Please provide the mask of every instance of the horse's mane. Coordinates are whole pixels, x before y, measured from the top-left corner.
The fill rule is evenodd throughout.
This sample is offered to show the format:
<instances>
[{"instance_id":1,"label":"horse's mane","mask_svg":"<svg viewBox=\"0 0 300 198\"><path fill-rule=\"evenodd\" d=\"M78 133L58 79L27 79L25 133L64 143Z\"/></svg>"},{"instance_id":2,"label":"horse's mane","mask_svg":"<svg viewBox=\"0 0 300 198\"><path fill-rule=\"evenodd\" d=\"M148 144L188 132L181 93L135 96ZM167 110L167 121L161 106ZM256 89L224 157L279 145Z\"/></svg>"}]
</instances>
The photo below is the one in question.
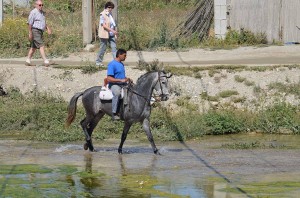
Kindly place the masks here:
<instances>
[{"instance_id":1,"label":"horse's mane","mask_svg":"<svg viewBox=\"0 0 300 198\"><path fill-rule=\"evenodd\" d=\"M150 74L157 72L161 72L166 73L163 71L150 71L140 76L137 80L137 85L141 80L142 82L144 78Z\"/></svg>"}]
</instances>

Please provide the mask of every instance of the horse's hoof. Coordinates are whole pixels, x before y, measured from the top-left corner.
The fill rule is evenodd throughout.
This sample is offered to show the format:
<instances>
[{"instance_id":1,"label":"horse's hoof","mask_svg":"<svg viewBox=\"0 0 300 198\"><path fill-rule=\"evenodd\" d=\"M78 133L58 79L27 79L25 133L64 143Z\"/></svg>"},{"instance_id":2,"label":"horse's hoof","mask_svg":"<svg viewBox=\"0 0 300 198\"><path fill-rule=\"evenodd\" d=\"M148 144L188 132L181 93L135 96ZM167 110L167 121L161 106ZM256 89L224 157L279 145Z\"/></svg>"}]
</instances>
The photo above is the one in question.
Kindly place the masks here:
<instances>
[{"instance_id":1,"label":"horse's hoof","mask_svg":"<svg viewBox=\"0 0 300 198\"><path fill-rule=\"evenodd\" d=\"M121 154L122 154L122 149L118 149L118 153Z\"/></svg>"},{"instance_id":2,"label":"horse's hoof","mask_svg":"<svg viewBox=\"0 0 300 198\"><path fill-rule=\"evenodd\" d=\"M158 155L162 155L161 154L157 148L155 151L154 149L154 154Z\"/></svg>"},{"instance_id":3,"label":"horse's hoof","mask_svg":"<svg viewBox=\"0 0 300 198\"><path fill-rule=\"evenodd\" d=\"M95 152L96 150L92 147L88 149L90 150L88 151L92 152Z\"/></svg>"},{"instance_id":4,"label":"horse's hoof","mask_svg":"<svg viewBox=\"0 0 300 198\"><path fill-rule=\"evenodd\" d=\"M86 142L84 145L84 150L87 150L88 148L88 146Z\"/></svg>"}]
</instances>

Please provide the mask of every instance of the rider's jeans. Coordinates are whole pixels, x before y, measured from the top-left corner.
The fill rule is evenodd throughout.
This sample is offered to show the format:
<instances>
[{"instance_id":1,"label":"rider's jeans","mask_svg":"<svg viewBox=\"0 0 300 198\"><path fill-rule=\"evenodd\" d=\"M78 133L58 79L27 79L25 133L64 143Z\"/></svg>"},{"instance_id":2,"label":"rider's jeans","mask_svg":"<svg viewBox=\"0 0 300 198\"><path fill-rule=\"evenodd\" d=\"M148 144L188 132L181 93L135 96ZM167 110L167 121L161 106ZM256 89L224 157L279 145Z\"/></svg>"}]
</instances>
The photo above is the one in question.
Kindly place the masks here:
<instances>
[{"instance_id":1,"label":"rider's jeans","mask_svg":"<svg viewBox=\"0 0 300 198\"><path fill-rule=\"evenodd\" d=\"M115 113L113 114L117 113L118 106L119 100L121 96L122 87L119 85L112 85L110 88L113 94L112 103L112 113Z\"/></svg>"}]
</instances>

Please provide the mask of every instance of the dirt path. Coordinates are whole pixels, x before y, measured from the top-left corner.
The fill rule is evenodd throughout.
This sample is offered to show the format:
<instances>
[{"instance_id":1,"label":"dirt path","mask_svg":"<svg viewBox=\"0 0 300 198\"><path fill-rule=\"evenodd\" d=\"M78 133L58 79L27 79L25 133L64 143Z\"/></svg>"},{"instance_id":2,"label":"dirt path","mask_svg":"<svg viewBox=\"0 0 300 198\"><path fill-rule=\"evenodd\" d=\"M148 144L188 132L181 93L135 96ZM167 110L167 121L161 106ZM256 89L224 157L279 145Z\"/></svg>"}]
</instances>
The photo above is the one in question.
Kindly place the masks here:
<instances>
[{"instance_id":1,"label":"dirt path","mask_svg":"<svg viewBox=\"0 0 300 198\"><path fill-rule=\"evenodd\" d=\"M296 64L300 63L300 45L288 45L286 46L253 47L242 47L230 50L214 50L216 51L201 49L193 49L182 51L154 51L150 52L146 51L128 51L127 60L126 58L125 64L129 66L135 66L139 60L149 62L151 62L156 59L162 62L166 65L188 66L211 65L229 65L233 64L242 65L265 65ZM54 58L53 60L57 63L61 64L74 65L84 64L95 61L96 52L82 52L71 55L66 58ZM0 64L6 65L7 64L23 65L25 58L0 59ZM105 54L104 59L105 63L109 62L112 58L110 54ZM41 60L36 60L35 63L41 63Z\"/></svg>"}]
</instances>

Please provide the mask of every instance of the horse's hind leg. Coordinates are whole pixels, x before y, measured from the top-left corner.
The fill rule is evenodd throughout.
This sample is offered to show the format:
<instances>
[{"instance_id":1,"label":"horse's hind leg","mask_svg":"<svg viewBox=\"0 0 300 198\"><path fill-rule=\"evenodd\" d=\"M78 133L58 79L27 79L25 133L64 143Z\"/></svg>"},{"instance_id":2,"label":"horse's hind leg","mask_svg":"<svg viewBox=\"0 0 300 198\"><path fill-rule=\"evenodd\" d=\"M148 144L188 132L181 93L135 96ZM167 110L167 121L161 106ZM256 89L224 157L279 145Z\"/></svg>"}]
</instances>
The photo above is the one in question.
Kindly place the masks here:
<instances>
[{"instance_id":1,"label":"horse's hind leg","mask_svg":"<svg viewBox=\"0 0 300 198\"><path fill-rule=\"evenodd\" d=\"M90 151L94 151L94 150L91 140L91 134L88 129L89 127L89 123L90 121L87 117L83 119L80 123L81 125L85 136L86 142L84 145L84 149L87 150L89 148Z\"/></svg>"},{"instance_id":2,"label":"horse's hind leg","mask_svg":"<svg viewBox=\"0 0 300 198\"><path fill-rule=\"evenodd\" d=\"M127 123L125 122L123 129L122 135L121 137L121 141L118 149L118 153L121 154L122 154L122 148L125 141L127 137L128 132L132 124L131 123Z\"/></svg>"},{"instance_id":3,"label":"horse's hind leg","mask_svg":"<svg viewBox=\"0 0 300 198\"><path fill-rule=\"evenodd\" d=\"M144 131L145 131L148 139L149 140L154 153L157 154L161 154L158 151L158 150L154 142L153 136L150 129L150 124L149 119L144 119L143 123L142 123Z\"/></svg>"},{"instance_id":4,"label":"horse's hind leg","mask_svg":"<svg viewBox=\"0 0 300 198\"><path fill-rule=\"evenodd\" d=\"M104 115L104 113L100 113L93 117L87 117L81 121L81 125L86 138L86 143L84 144L84 148L85 150L89 149L91 151L95 151L94 146L93 148L92 140L91 136L94 129L97 125L99 121Z\"/></svg>"}]
</instances>

